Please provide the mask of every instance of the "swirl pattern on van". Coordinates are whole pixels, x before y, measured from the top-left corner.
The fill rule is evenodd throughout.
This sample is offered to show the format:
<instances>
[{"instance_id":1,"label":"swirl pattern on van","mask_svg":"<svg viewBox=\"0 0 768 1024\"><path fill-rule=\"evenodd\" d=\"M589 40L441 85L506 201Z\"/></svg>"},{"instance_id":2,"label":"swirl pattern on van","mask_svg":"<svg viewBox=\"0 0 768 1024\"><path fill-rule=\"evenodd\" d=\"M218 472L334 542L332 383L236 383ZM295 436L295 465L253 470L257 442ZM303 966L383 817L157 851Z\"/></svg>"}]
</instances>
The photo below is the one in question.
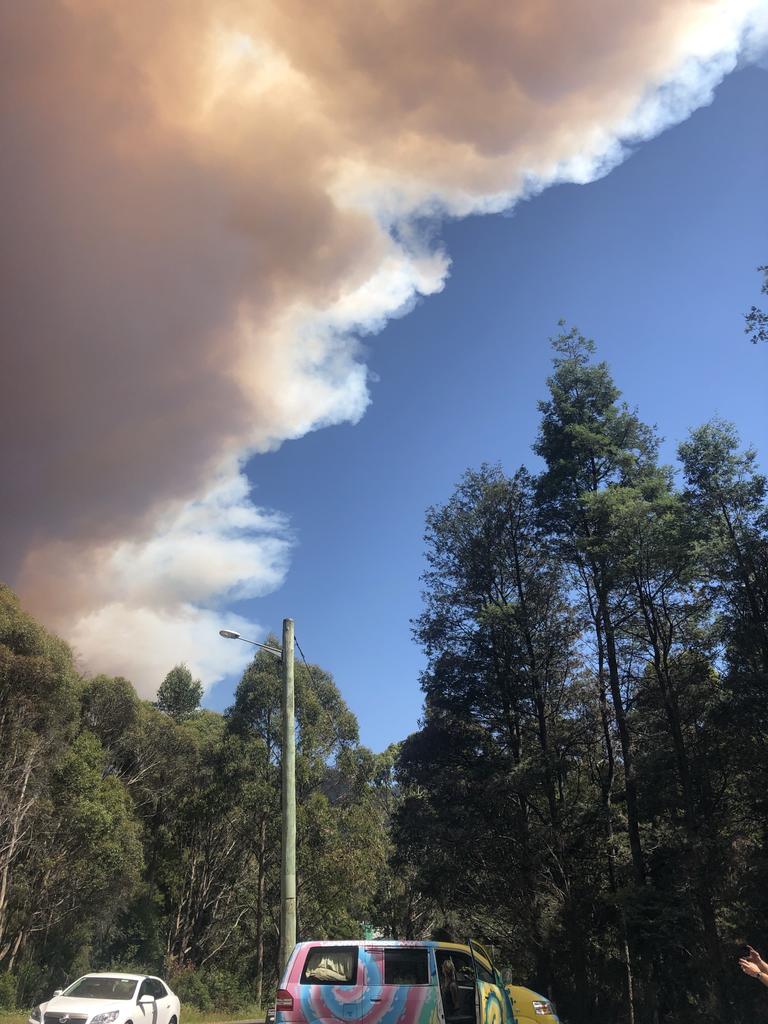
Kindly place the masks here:
<instances>
[{"instance_id":1,"label":"swirl pattern on van","mask_svg":"<svg viewBox=\"0 0 768 1024\"><path fill-rule=\"evenodd\" d=\"M483 1007L483 1024L503 1024L504 1018L504 1010L496 988L484 983L479 984L481 1004Z\"/></svg>"},{"instance_id":2,"label":"swirl pattern on van","mask_svg":"<svg viewBox=\"0 0 768 1024\"><path fill-rule=\"evenodd\" d=\"M434 985L384 985L378 960L366 948L359 948L357 983L353 985L301 985L301 1008L306 1021L315 1021L332 1019L369 1024L440 1024L437 996L438 988ZM486 1024L498 1024L494 1019Z\"/></svg>"}]
</instances>

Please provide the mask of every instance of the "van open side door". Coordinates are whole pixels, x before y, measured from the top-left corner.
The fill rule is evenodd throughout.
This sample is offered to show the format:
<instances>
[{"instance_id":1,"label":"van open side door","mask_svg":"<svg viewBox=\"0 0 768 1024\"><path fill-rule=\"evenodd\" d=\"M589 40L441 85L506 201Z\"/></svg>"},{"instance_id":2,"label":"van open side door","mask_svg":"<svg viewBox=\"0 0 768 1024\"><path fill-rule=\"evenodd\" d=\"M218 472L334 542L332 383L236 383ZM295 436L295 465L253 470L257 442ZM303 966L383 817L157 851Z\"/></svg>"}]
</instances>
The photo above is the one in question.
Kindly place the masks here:
<instances>
[{"instance_id":1,"label":"van open side door","mask_svg":"<svg viewBox=\"0 0 768 1024\"><path fill-rule=\"evenodd\" d=\"M500 977L494 966L491 954L480 944L470 938L468 942L475 970L475 1000L477 1024L511 1024L512 1019L509 1012L509 1001L499 982Z\"/></svg>"}]
</instances>

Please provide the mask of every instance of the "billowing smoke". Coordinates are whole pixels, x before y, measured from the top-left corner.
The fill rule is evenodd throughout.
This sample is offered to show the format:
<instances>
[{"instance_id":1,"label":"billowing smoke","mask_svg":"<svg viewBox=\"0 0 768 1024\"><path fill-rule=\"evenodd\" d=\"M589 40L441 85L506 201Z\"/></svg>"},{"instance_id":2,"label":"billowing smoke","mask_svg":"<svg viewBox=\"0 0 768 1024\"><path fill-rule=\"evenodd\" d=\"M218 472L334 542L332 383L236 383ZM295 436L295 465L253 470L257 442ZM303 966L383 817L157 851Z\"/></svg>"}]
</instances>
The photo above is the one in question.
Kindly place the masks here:
<instances>
[{"instance_id":1,"label":"billowing smoke","mask_svg":"<svg viewBox=\"0 0 768 1024\"><path fill-rule=\"evenodd\" d=\"M72 640L88 667L127 674L148 694L174 662L184 659L209 682L235 667L241 654L215 642L216 606L227 599L262 594L278 585L287 570L292 540L285 521L252 506L241 469L244 458L327 424L359 419L367 404L366 372L356 340L444 285L448 258L417 230L425 218L500 210L556 181L588 182L621 161L624 145L652 136L708 101L722 77L765 43L768 18L763 0L566 0L368 0L163 0L0 0L0 93L3 262L0 289L3 324L0 400L3 492L0 566L33 611Z\"/></svg>"}]
</instances>

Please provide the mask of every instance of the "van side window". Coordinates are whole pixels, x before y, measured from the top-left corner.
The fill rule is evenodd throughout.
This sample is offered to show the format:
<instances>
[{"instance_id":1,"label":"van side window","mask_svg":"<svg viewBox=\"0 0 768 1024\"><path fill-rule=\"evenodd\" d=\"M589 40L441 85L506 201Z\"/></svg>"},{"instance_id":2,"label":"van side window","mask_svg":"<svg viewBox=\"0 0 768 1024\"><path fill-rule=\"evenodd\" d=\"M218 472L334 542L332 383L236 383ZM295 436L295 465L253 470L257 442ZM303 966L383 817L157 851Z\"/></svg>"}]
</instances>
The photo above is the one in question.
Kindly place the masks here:
<instances>
[{"instance_id":1,"label":"van side window","mask_svg":"<svg viewBox=\"0 0 768 1024\"><path fill-rule=\"evenodd\" d=\"M384 948L384 985L429 985L428 953L426 949L390 948Z\"/></svg>"},{"instance_id":2,"label":"van side window","mask_svg":"<svg viewBox=\"0 0 768 1024\"><path fill-rule=\"evenodd\" d=\"M333 985L356 984L358 951L356 947L326 947L320 946L308 949L300 983L305 984L328 984Z\"/></svg>"},{"instance_id":3,"label":"van side window","mask_svg":"<svg viewBox=\"0 0 768 1024\"><path fill-rule=\"evenodd\" d=\"M475 956L475 963L478 980L492 984L497 984L496 978L490 969L479 957Z\"/></svg>"}]
</instances>

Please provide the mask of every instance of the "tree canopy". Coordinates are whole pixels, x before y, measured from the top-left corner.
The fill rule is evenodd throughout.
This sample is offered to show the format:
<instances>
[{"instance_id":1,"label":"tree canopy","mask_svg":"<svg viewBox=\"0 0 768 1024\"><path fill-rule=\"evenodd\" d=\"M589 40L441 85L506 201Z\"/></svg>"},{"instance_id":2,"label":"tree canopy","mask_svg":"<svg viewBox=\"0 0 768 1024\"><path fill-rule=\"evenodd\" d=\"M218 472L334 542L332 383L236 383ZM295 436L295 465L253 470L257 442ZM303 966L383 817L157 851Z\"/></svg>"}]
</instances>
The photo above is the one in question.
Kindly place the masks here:
<instances>
[{"instance_id":1,"label":"tree canopy","mask_svg":"<svg viewBox=\"0 0 768 1024\"><path fill-rule=\"evenodd\" d=\"M299 938L355 938L367 932L408 939L442 934L486 940L510 979L550 995L568 1024L707 1024L755 1020L765 994L735 968L745 939L768 951L768 709L768 486L754 450L742 442L734 425L716 418L691 430L671 467L659 462L659 436L625 400L592 341L561 324L533 448L538 462L511 471L489 463L463 473L452 494L426 512L423 604L412 631L425 656L423 717L417 730L380 754L361 746L355 717L329 673L317 665L296 664ZM0 587L0 1003L27 1005L89 968L164 971L185 1001L220 1012L267 1002L276 985L279 907L281 683L279 662L264 651L255 654L223 715L201 707L202 686L182 663L159 681L156 703L141 700L126 678L81 675L67 646L28 615L7 587Z\"/></svg>"}]
</instances>

